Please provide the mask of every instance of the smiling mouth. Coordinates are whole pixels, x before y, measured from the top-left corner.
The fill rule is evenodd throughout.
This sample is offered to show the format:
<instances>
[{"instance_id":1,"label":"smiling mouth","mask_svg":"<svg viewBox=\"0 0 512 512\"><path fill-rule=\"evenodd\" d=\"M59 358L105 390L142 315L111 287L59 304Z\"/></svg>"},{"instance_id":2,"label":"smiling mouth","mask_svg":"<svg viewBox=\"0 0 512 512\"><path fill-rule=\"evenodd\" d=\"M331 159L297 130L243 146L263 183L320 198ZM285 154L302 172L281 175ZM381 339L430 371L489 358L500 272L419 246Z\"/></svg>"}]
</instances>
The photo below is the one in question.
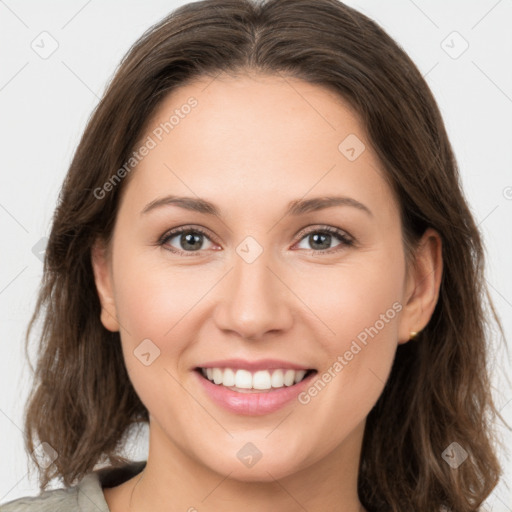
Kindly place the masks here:
<instances>
[{"instance_id":1,"label":"smiling mouth","mask_svg":"<svg viewBox=\"0 0 512 512\"><path fill-rule=\"evenodd\" d=\"M314 369L305 370L283 369L278 369L260 370L252 372L244 369L224 368L204 368L198 367L194 370L199 373L203 378L219 386L242 393L256 393L276 391L280 389L293 386L301 382L312 374L318 372Z\"/></svg>"}]
</instances>

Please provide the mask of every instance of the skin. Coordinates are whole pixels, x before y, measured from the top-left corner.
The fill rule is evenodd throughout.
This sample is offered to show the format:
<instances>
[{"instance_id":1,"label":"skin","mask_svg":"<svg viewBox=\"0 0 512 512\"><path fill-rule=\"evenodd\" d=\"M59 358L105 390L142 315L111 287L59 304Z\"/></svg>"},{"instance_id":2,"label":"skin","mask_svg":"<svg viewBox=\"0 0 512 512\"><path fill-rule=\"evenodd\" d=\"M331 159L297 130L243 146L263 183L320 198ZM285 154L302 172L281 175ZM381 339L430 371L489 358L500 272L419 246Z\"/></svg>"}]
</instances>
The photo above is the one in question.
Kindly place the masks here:
<instances>
[{"instance_id":1,"label":"skin","mask_svg":"<svg viewBox=\"0 0 512 512\"><path fill-rule=\"evenodd\" d=\"M102 307L101 320L106 329L120 332L125 363L133 386L150 413L147 468L134 478L104 492L110 511L272 511L281 512L338 510L356 512L363 510L357 495L357 475L366 417L382 392L398 345L426 326L437 302L442 270L440 235L430 228L424 235L416 252L416 265L406 272L398 204L384 178L383 168L372 148L359 118L341 98L324 88L288 77L259 75L220 76L213 80L205 78L177 89L164 99L141 141L193 95L199 103L132 171L120 203L111 246L106 249L98 242L91 251L95 280ZM251 360L269 357L287 360L326 372L364 329L372 325L398 301L402 308L307 405L296 401L273 413L257 417L238 415L218 407L207 396L191 370L202 363L234 356ZM331 195L335 192L358 200L370 209L373 216L351 206L337 206L296 216L283 215L289 201ZM218 205L222 219L170 205L140 214L148 203L169 194L200 197ZM210 234L198 240L195 251L182 244L178 234L161 246L156 241L171 228L201 226ZM323 226L337 227L356 241L347 247L334 234L323 246L306 235L321 232ZM337 149L348 134L355 134L367 148L352 162ZM147 337L160 349L160 356L146 367L132 352ZM247 236L253 237L264 250L256 260L248 264L235 250ZM248 469L235 454L249 441L259 449L263 457ZM169 246L193 255L183 256L169 252ZM311 233L299 235L306 226Z\"/></svg>"}]
</instances>

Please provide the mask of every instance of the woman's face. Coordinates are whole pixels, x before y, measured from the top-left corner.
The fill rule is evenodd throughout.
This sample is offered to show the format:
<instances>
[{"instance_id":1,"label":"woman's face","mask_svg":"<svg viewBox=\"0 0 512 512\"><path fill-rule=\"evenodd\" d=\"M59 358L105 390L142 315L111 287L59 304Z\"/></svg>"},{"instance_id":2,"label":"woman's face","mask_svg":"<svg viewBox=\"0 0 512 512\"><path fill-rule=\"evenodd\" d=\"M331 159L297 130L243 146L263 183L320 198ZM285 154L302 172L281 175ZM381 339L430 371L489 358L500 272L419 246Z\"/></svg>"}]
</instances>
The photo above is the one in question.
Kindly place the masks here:
<instances>
[{"instance_id":1,"label":"woman's face","mask_svg":"<svg viewBox=\"0 0 512 512\"><path fill-rule=\"evenodd\" d=\"M406 277L399 209L357 115L332 92L296 79L262 75L202 80L173 91L163 102L140 141L148 149L139 151L139 162L126 184L116 221L110 253L106 263L94 252L95 278L103 305L102 322L108 330L120 330L124 360L135 390L150 413L150 456L158 457L177 449L197 464L241 480L268 480L289 475L333 454L357 460L366 417L378 398L387 380L398 343L407 341L410 330L421 329L407 303L414 285ZM234 380L245 393L227 389L228 385L210 383L196 369L218 367L211 374ZM283 387L283 379L301 378L301 373L286 372L292 367L317 370L300 384ZM242 386L269 386L274 390L250 391ZM313 200L332 196L347 198L337 202ZM218 215L200 205L212 202ZM171 203L170 197L188 197L187 201ZM168 234L178 227L187 229L184 234Z\"/></svg>"}]
</instances>

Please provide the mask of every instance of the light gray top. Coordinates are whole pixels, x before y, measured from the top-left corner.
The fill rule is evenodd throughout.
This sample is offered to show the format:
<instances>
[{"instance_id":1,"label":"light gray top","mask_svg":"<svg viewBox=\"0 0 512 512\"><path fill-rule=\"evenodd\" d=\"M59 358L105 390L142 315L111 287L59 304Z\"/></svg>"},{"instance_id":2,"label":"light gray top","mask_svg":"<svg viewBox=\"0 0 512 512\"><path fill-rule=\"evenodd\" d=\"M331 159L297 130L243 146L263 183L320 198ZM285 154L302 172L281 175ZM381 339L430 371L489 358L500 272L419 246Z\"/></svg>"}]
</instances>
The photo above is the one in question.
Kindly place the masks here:
<instances>
[{"instance_id":1,"label":"light gray top","mask_svg":"<svg viewBox=\"0 0 512 512\"><path fill-rule=\"evenodd\" d=\"M110 512L102 491L102 487L113 487L126 481L143 470L147 461L134 461L127 465L115 468L108 467L93 471L84 476L77 485L66 488L45 490L37 496L19 498L0 505L0 512Z\"/></svg>"}]
</instances>

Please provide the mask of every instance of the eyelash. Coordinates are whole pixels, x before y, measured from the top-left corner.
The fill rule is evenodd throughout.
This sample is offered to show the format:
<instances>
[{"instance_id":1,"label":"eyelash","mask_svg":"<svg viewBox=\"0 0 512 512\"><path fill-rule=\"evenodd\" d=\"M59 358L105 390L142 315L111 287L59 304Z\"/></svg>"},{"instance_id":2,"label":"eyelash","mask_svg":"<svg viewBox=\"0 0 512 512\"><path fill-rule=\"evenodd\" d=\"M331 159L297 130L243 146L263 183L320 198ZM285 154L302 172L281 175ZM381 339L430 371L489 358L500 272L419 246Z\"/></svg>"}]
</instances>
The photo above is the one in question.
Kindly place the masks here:
<instances>
[{"instance_id":1,"label":"eyelash","mask_svg":"<svg viewBox=\"0 0 512 512\"><path fill-rule=\"evenodd\" d=\"M323 255L336 253L346 247L350 247L354 245L354 240L346 235L345 233L337 228L329 226L322 226L319 228L317 227L308 231L301 231L299 234L300 237L298 242L302 241L306 236L313 233L332 234L338 238L341 244L331 249L317 250L311 249L311 252L317 255ZM206 231L201 228L197 227L184 226L167 232L157 241L158 245L163 247L171 252L180 256L195 256L200 251L184 251L174 248L164 247L169 240L183 233L199 233L210 239L210 237Z\"/></svg>"}]
</instances>

